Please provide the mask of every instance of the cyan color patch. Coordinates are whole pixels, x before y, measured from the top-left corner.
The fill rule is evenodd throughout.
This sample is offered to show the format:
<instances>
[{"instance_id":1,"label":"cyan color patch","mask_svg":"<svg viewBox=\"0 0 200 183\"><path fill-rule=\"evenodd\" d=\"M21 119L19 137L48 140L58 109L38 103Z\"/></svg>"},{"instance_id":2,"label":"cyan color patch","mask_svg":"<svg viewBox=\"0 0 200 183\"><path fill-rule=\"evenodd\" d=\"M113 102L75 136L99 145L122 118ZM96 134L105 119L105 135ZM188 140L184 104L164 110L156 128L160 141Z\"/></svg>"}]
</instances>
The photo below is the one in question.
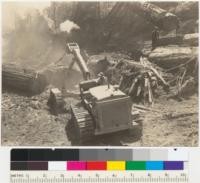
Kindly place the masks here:
<instances>
[{"instance_id":1,"label":"cyan color patch","mask_svg":"<svg viewBox=\"0 0 200 183\"><path fill-rule=\"evenodd\" d=\"M146 161L146 170L164 170L164 162L162 161Z\"/></svg>"}]
</instances>

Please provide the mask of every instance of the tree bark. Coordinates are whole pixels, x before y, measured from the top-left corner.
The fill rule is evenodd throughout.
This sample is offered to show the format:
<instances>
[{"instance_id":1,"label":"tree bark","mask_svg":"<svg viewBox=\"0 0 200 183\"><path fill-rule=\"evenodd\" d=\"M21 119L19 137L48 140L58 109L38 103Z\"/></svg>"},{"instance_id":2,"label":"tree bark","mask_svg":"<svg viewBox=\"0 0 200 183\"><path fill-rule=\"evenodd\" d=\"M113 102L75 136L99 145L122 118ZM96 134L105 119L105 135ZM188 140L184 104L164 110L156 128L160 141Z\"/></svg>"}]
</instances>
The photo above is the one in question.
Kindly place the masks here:
<instances>
[{"instance_id":1,"label":"tree bark","mask_svg":"<svg viewBox=\"0 0 200 183\"><path fill-rule=\"evenodd\" d=\"M2 84L3 88L10 88L26 92L33 94L41 93L45 88L47 84L46 79L43 75L33 70L21 68L19 66L11 65L5 65L5 63L2 67Z\"/></svg>"},{"instance_id":2,"label":"tree bark","mask_svg":"<svg viewBox=\"0 0 200 183\"><path fill-rule=\"evenodd\" d=\"M155 63L161 67L165 68L169 68L174 67L180 64L183 64L193 57L199 58L198 57L198 48L196 47L188 47L170 46L167 46L163 47L159 47L153 50L149 55L149 60L154 63Z\"/></svg>"}]
</instances>

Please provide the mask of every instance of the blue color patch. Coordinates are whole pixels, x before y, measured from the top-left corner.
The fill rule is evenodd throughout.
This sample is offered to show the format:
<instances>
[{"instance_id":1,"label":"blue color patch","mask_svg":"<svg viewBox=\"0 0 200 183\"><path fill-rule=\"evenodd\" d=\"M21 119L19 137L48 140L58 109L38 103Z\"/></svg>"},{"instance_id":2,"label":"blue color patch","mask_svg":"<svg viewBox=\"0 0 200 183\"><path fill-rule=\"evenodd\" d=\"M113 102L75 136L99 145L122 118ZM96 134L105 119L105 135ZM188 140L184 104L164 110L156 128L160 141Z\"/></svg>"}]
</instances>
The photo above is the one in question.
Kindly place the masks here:
<instances>
[{"instance_id":1,"label":"blue color patch","mask_svg":"<svg viewBox=\"0 0 200 183\"><path fill-rule=\"evenodd\" d=\"M164 170L164 162L162 161L146 161L146 170Z\"/></svg>"}]
</instances>

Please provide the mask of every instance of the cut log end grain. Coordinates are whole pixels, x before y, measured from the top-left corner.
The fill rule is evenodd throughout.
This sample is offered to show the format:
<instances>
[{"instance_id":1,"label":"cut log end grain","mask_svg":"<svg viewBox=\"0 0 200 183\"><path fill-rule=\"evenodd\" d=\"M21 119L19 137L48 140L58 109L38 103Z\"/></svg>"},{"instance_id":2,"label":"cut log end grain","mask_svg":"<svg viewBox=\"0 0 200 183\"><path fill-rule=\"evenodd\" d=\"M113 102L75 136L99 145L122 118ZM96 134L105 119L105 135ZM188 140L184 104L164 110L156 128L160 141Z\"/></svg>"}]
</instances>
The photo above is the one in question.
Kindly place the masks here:
<instances>
[{"instance_id":1,"label":"cut log end grain","mask_svg":"<svg viewBox=\"0 0 200 183\"><path fill-rule=\"evenodd\" d=\"M9 88L11 89L23 91L32 94L36 94L40 93L44 90L47 85L47 82L45 76L40 73L37 73L36 71L29 69L25 69L18 66L12 65L3 65L2 68L2 84L3 88Z\"/></svg>"}]
</instances>

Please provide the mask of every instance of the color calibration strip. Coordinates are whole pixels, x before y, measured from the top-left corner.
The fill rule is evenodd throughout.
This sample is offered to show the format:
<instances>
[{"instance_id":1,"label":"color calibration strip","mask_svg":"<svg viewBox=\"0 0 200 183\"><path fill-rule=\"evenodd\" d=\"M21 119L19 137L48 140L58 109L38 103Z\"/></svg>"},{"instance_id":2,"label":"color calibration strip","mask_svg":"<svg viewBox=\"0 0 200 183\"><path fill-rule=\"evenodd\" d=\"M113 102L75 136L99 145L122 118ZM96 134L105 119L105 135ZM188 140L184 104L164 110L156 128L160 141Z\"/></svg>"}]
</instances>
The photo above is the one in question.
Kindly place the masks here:
<instances>
[{"instance_id":1,"label":"color calibration strip","mask_svg":"<svg viewBox=\"0 0 200 183\"><path fill-rule=\"evenodd\" d=\"M31 162L29 161L25 162L21 162L17 161L19 162L11 162L11 170L16 171L28 171L32 170L51 171L83 171L88 170L86 171L95 170L113 171L118 170L116 171L134 170L183 170L187 169L187 168L186 164L189 162L179 161L70 161L64 162L60 161L54 162L52 161L48 162L44 161L40 162L35 161Z\"/></svg>"},{"instance_id":2,"label":"color calibration strip","mask_svg":"<svg viewBox=\"0 0 200 183\"><path fill-rule=\"evenodd\" d=\"M11 154L11 161L39 161L37 162L44 161L188 161L188 151L185 149L175 149L169 148L171 149L54 149L56 150L48 149L12 149Z\"/></svg>"}]
</instances>

